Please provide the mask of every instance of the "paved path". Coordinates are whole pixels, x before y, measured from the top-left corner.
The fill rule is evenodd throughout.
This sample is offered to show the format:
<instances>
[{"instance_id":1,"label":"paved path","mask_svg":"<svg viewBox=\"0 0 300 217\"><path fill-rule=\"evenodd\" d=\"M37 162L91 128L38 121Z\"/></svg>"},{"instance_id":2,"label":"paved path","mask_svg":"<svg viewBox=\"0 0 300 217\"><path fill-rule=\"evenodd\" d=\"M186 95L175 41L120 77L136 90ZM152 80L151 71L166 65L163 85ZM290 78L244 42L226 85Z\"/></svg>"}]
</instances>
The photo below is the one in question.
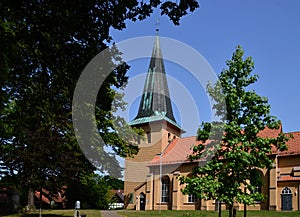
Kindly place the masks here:
<instances>
[{"instance_id":1,"label":"paved path","mask_svg":"<svg viewBox=\"0 0 300 217\"><path fill-rule=\"evenodd\" d=\"M116 210L102 210L101 213L101 217L123 217L120 215L118 215Z\"/></svg>"}]
</instances>

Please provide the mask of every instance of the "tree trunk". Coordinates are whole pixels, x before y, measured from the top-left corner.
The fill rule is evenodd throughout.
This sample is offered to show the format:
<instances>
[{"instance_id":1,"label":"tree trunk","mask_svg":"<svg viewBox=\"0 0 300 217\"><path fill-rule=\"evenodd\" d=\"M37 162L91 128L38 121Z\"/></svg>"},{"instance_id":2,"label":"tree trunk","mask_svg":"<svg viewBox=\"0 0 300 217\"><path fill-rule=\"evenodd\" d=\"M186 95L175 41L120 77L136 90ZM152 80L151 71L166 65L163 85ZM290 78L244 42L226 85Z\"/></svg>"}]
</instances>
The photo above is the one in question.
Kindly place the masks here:
<instances>
[{"instance_id":1,"label":"tree trunk","mask_svg":"<svg viewBox=\"0 0 300 217\"><path fill-rule=\"evenodd\" d=\"M28 192L27 203L28 209L32 210L34 207L34 192L32 188L29 188Z\"/></svg>"},{"instance_id":2,"label":"tree trunk","mask_svg":"<svg viewBox=\"0 0 300 217\"><path fill-rule=\"evenodd\" d=\"M233 217L233 204L229 204L229 208L228 213L229 211L229 217Z\"/></svg>"},{"instance_id":3,"label":"tree trunk","mask_svg":"<svg viewBox=\"0 0 300 217\"><path fill-rule=\"evenodd\" d=\"M244 217L248 216L247 215L247 206L245 202L244 204ZM247 188L245 186L244 188L244 192L246 193L247 192Z\"/></svg>"},{"instance_id":4,"label":"tree trunk","mask_svg":"<svg viewBox=\"0 0 300 217\"><path fill-rule=\"evenodd\" d=\"M128 194L124 196L124 209L126 209L130 202L131 196L132 195Z\"/></svg>"}]
</instances>

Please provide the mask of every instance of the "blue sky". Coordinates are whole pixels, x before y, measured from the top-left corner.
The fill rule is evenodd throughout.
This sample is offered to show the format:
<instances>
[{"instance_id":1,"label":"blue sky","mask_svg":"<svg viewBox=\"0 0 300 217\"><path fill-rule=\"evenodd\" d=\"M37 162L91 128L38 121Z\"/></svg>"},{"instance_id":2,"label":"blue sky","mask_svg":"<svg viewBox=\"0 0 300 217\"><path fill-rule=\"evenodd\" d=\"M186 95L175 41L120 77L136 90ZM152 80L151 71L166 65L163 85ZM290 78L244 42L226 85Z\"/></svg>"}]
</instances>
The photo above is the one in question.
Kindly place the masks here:
<instances>
[{"instance_id":1,"label":"blue sky","mask_svg":"<svg viewBox=\"0 0 300 217\"><path fill-rule=\"evenodd\" d=\"M198 51L209 63L218 75L222 69L226 68L225 61L230 59L237 45L241 45L245 52L245 56L252 56L255 63L254 73L259 74L259 81L251 87L259 94L268 97L271 108L271 114L282 120L284 132L300 131L299 99L300 87L300 12L300 0L254 0L250 1L230 0L201 0L199 9L195 12L184 17L179 26L175 26L164 16L160 17L159 36L175 39L187 44ZM203 87L196 84L186 70L175 64L166 62L166 71L168 75L171 96L174 101L175 118L187 132L184 136L193 135L201 121L209 121L211 115L209 103ZM130 120L136 115L140 96L143 88L144 76L149 64L148 58L130 62L131 69L128 74L130 79L128 84L129 88L135 88L135 98L128 102L128 108L126 118ZM112 30L111 33L115 42L119 42L129 38L155 35L155 25L158 14L157 10L152 16L143 22L128 22L126 30L120 31ZM187 98L190 100L188 104L182 101ZM176 88L179 82L183 89ZM142 77L138 80L133 80L139 76ZM184 90L186 95L181 95ZM151 49L148 54L151 55Z\"/></svg>"}]
</instances>

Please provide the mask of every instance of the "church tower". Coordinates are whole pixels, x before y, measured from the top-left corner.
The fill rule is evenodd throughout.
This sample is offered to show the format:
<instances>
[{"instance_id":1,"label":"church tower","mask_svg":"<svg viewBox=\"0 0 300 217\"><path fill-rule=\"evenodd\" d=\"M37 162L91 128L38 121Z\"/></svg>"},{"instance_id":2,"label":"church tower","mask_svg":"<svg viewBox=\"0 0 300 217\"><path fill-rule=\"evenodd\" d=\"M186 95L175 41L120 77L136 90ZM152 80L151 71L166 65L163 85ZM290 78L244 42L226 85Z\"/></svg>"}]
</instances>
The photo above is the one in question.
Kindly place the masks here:
<instances>
[{"instance_id":1,"label":"church tower","mask_svg":"<svg viewBox=\"0 0 300 217\"><path fill-rule=\"evenodd\" d=\"M130 209L136 206L135 202L137 198L143 198L145 206L137 209L145 209L147 200L146 195L147 191L146 186L147 176L149 173L149 169L147 165L156 155L161 154L172 140L181 136L184 132L174 118L167 80L160 44L158 29L156 29L156 35L153 49L141 99L137 116L129 123L132 127L143 128L145 135L143 140L139 141L139 153L132 158L127 158L125 161L125 174L124 193L131 195L131 202L128 207ZM139 202L138 204L143 204Z\"/></svg>"}]
</instances>

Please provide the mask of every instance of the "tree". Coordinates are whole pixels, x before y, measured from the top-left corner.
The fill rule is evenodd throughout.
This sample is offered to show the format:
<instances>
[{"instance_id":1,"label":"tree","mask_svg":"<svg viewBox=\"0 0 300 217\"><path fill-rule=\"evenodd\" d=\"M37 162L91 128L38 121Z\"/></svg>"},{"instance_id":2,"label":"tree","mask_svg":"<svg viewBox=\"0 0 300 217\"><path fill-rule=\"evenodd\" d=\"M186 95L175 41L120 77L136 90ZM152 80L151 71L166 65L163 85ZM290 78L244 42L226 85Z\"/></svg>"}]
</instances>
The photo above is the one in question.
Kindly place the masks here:
<instances>
[{"instance_id":1,"label":"tree","mask_svg":"<svg viewBox=\"0 0 300 217\"><path fill-rule=\"evenodd\" d=\"M118 165L114 155L98 147L90 150L99 157L90 163L82 153L75 138L71 115L73 92L80 74L89 61L100 52L108 48L108 43L112 42L112 38L109 33L110 28L121 30L126 28L125 21L129 20L133 21L145 19L153 13L153 9L160 7L161 13L167 15L175 24L179 24L180 17L186 14L188 10L193 11L199 6L196 0L181 1L177 4L170 1L125 1L121 0L93 1L25 1L4 1L0 3L0 93L0 136L0 158L1 170L5 176L12 176L22 181L23 188L35 190L45 186L52 186L64 184L77 180L81 173L91 172L97 168L102 171L120 173L121 169ZM113 153L122 156L131 156L137 153L138 149L134 144L130 144L126 141L118 136L113 123L114 116L111 111L112 104L117 98L117 104L124 105L123 101L118 98L118 89L126 83L127 79L126 72L130 66L122 64L108 76L102 85L97 98L95 115L97 119L97 126L106 146L112 147ZM114 69L121 61L120 53L112 47L109 64ZM97 162L98 158L102 159L101 163ZM128 136L134 138L135 134Z\"/></svg>"},{"instance_id":2,"label":"tree","mask_svg":"<svg viewBox=\"0 0 300 217\"><path fill-rule=\"evenodd\" d=\"M111 193L111 188L105 177L93 173L82 175L80 177L80 182L74 183L74 185L69 186L67 190L67 205L69 208L73 208L76 201L79 200L81 203L81 208L91 208L104 209L108 209L109 203L111 203L113 199L113 195Z\"/></svg>"},{"instance_id":3,"label":"tree","mask_svg":"<svg viewBox=\"0 0 300 217\"><path fill-rule=\"evenodd\" d=\"M124 181L121 180L114 177L111 177L107 175L103 177L104 179L108 184L112 190L123 190L124 188Z\"/></svg>"},{"instance_id":4,"label":"tree","mask_svg":"<svg viewBox=\"0 0 300 217\"><path fill-rule=\"evenodd\" d=\"M223 70L220 74L218 81L214 84L209 84L207 88L208 93L214 102L213 107L219 120L208 123L203 123L198 131L198 139L202 143L194 147L193 153L189 158L192 160L206 159L202 166L194 168L193 173L194 177L180 177L181 183L186 183L187 185L183 192L186 193L192 192L197 194L199 198L206 199L210 199L224 202L229 205L229 216L231 217L233 213L233 205L235 202L247 204L253 204L254 202L263 200L263 195L259 192L252 194L251 193L257 186L262 184L262 178L259 174L258 169L271 169L273 160L268 156L272 151L273 146L282 151L286 149L285 142L290 138L280 132L276 138L267 138L259 136L258 133L266 128L273 129L278 129L282 123L274 117L270 115L270 106L266 97L259 96L254 90L250 90L249 86L257 81L258 75L252 75L254 63L251 57L243 59L244 52L240 46L238 46L232 57L232 59L226 62L228 69Z\"/></svg>"}]
</instances>

